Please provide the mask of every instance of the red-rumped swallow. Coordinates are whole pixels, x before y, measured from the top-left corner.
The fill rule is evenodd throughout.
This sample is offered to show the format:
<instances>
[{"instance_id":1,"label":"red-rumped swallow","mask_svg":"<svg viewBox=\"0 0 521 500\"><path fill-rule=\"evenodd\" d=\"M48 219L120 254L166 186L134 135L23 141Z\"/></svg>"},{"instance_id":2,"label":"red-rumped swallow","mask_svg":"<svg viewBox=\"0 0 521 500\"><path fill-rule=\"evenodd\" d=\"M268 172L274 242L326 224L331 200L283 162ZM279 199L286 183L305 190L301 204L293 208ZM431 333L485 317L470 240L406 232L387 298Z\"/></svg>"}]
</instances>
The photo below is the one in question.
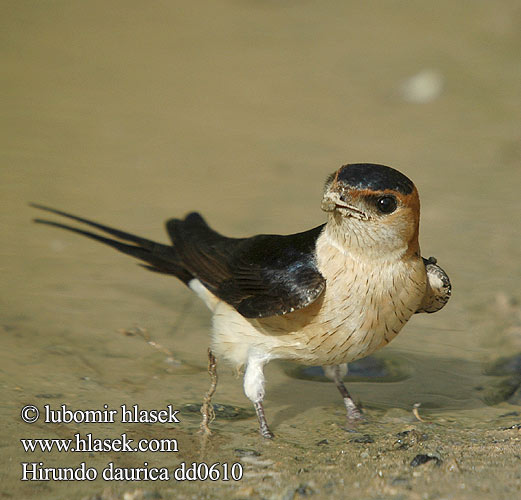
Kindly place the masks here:
<instances>
[{"instance_id":1,"label":"red-rumped swallow","mask_svg":"<svg viewBox=\"0 0 521 500\"><path fill-rule=\"evenodd\" d=\"M34 221L69 230L99 241L145 262L144 267L157 272L174 275L191 288L206 304L213 313L212 351L238 368L244 368L244 391L255 407L262 436L272 438L263 410L265 391L264 365L272 359L286 359L309 365L322 365L327 376L335 382L343 398L349 420L359 418L361 414L342 381L347 371L347 363L369 355L392 340L414 313L439 311L449 299L451 292L450 280L433 258L422 259L418 242L420 207L418 191L411 180L395 169L378 164L349 164L327 177L321 207L327 214L327 222L311 230L289 235L264 234L246 238L228 238L212 230L198 213L190 213L183 219L171 219L165 225L173 245L165 245L57 210L39 205L32 206L84 223L116 238L111 238L52 221L39 219Z\"/></svg>"}]
</instances>

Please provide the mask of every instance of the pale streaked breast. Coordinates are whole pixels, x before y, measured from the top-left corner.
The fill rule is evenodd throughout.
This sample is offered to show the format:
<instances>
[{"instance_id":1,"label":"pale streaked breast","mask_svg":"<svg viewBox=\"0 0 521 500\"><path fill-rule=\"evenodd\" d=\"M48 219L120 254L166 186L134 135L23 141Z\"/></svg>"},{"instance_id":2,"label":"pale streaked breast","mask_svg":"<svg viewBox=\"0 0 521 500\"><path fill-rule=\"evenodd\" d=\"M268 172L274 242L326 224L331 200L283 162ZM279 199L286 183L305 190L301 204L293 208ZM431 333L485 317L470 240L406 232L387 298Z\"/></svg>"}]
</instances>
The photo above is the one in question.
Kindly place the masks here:
<instances>
[{"instance_id":1,"label":"pale streaked breast","mask_svg":"<svg viewBox=\"0 0 521 500\"><path fill-rule=\"evenodd\" d=\"M267 318L255 321L256 328L265 334L278 336L278 345L272 349L275 357L289 358L303 363L316 365L339 364L364 357L392 340L420 305L426 289L425 267L421 258L405 261L386 262L360 258L342 252L335 247L321 249L318 267L327 282L325 291L318 300L306 308L283 316ZM321 245L328 245L323 240Z\"/></svg>"}]
</instances>

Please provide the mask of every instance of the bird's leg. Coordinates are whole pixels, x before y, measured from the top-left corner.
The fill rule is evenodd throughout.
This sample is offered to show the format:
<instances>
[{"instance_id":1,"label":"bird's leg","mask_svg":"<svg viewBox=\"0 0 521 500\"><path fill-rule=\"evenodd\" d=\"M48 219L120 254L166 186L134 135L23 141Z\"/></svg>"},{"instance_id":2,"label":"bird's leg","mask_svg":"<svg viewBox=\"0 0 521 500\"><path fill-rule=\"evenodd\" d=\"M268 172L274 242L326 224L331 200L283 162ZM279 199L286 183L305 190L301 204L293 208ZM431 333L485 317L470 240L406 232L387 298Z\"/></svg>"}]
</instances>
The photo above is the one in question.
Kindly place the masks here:
<instances>
[{"instance_id":1,"label":"bird's leg","mask_svg":"<svg viewBox=\"0 0 521 500\"><path fill-rule=\"evenodd\" d=\"M261 435L265 438L272 439L274 436L270 430L266 419L262 402L265 394L265 378L263 372L263 366L268 360L266 356L255 353L249 355L244 377L244 391L247 397L252 401L259 421L259 430Z\"/></svg>"},{"instance_id":2,"label":"bird's leg","mask_svg":"<svg viewBox=\"0 0 521 500\"><path fill-rule=\"evenodd\" d=\"M216 390L217 382L216 360L210 348L208 350L208 369L211 379L210 387L205 395L201 409L202 419L200 426L200 431L204 436L208 436L212 433L208 425L215 419L215 415L211 399Z\"/></svg>"},{"instance_id":3,"label":"bird's leg","mask_svg":"<svg viewBox=\"0 0 521 500\"><path fill-rule=\"evenodd\" d=\"M354 401L350 395L346 387L341 379L337 379L339 380L335 380L337 387L343 398L344 404L346 408L347 412L347 418L350 420L358 420L362 418L362 413L360 409L356 405Z\"/></svg>"},{"instance_id":4,"label":"bird's leg","mask_svg":"<svg viewBox=\"0 0 521 500\"><path fill-rule=\"evenodd\" d=\"M347 411L347 416L348 420L358 420L362 418L362 413L353 400L342 380L347 372L347 363L342 365L326 366L323 367L326 376L334 381L343 399L343 401Z\"/></svg>"},{"instance_id":5,"label":"bird's leg","mask_svg":"<svg viewBox=\"0 0 521 500\"><path fill-rule=\"evenodd\" d=\"M275 436L274 435L269 428L265 415L263 406L262 401L257 401L259 402L254 402L254 406L259 422L259 432L264 438L271 439Z\"/></svg>"}]
</instances>

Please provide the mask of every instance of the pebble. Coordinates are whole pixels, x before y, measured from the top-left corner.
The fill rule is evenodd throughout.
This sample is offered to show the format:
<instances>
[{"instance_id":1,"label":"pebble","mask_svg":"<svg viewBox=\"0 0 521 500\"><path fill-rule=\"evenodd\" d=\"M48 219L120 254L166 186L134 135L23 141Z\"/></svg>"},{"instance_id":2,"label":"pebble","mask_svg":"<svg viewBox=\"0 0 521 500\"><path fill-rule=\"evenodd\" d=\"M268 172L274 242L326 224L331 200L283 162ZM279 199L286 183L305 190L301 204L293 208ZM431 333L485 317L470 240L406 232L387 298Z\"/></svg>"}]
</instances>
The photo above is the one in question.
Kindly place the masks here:
<instances>
[{"instance_id":1,"label":"pebble","mask_svg":"<svg viewBox=\"0 0 521 500\"><path fill-rule=\"evenodd\" d=\"M374 439L368 434L364 434L364 435L351 439L350 442L356 443L367 444L374 443Z\"/></svg>"},{"instance_id":2,"label":"pebble","mask_svg":"<svg viewBox=\"0 0 521 500\"><path fill-rule=\"evenodd\" d=\"M406 101L414 103L427 103L433 101L441 95L444 85L444 79L441 73L435 70L429 69L425 69L405 80L400 87L400 91L402 98Z\"/></svg>"},{"instance_id":3,"label":"pebble","mask_svg":"<svg viewBox=\"0 0 521 500\"><path fill-rule=\"evenodd\" d=\"M416 467L420 465L422 465L430 461L435 461L436 465L440 465L442 461L440 457L434 454L419 454L414 457L410 463L411 468L412 467Z\"/></svg>"},{"instance_id":4,"label":"pebble","mask_svg":"<svg viewBox=\"0 0 521 500\"><path fill-rule=\"evenodd\" d=\"M238 448L234 450L235 455L239 457L253 456L257 457L261 455L261 453L255 450L251 449L244 449Z\"/></svg>"}]
</instances>

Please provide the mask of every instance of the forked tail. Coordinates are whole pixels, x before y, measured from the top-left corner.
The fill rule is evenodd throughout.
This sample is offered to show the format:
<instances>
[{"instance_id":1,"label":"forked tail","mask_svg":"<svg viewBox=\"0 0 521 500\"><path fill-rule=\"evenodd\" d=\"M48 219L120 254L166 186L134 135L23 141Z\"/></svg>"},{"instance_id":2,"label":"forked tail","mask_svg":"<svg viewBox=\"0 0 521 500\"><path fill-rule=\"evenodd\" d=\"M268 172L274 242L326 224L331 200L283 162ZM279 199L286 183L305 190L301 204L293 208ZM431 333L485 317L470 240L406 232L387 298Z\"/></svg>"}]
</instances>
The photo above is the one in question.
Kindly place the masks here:
<instances>
[{"instance_id":1,"label":"forked tail","mask_svg":"<svg viewBox=\"0 0 521 500\"><path fill-rule=\"evenodd\" d=\"M49 225L76 233L105 244L117 250L140 260L147 264L140 264L147 269L152 271L176 276L186 284L194 277L183 266L174 246L161 244L87 219L62 211L38 204L30 203L32 207L71 219L97 229L116 238L109 238L96 233L58 222L46 219L38 218L33 219L36 223ZM124 240L133 244L123 243Z\"/></svg>"}]
</instances>

